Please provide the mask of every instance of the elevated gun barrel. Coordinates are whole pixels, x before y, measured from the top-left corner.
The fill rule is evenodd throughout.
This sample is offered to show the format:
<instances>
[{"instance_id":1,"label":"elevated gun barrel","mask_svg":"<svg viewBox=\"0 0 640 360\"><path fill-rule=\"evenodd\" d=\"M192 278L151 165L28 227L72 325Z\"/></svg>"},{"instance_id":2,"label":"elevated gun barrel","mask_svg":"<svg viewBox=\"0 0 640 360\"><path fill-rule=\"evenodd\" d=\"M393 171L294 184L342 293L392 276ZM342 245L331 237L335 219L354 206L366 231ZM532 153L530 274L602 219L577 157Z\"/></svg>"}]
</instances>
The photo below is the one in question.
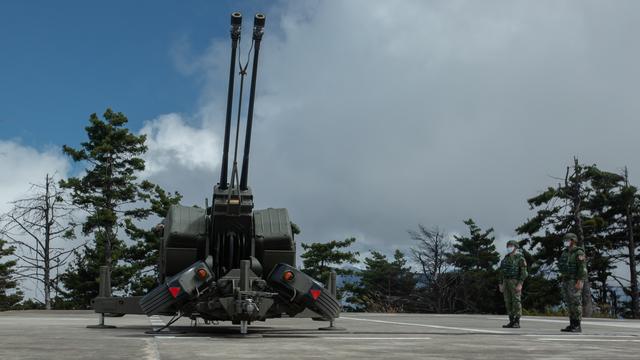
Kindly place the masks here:
<instances>
[{"instance_id":1,"label":"elevated gun barrel","mask_svg":"<svg viewBox=\"0 0 640 360\"><path fill-rule=\"evenodd\" d=\"M223 154L220 177L219 186L222 189L226 189L228 182L227 178L229 143L231 122L233 101L234 80L235 78L236 58L237 48L240 37L241 31L242 15L238 12L231 13L231 25L230 34L232 42L232 47L230 65L229 74L228 95L227 99L226 116L224 141Z\"/></svg>"},{"instance_id":2,"label":"elevated gun barrel","mask_svg":"<svg viewBox=\"0 0 640 360\"><path fill-rule=\"evenodd\" d=\"M254 106L257 71L260 46L266 19L265 15L259 13L255 15L254 22L253 36L254 46L254 54L252 68L252 75L250 89L250 96L249 100L247 120L243 160L240 182L240 190L247 190L249 158Z\"/></svg>"}]
</instances>

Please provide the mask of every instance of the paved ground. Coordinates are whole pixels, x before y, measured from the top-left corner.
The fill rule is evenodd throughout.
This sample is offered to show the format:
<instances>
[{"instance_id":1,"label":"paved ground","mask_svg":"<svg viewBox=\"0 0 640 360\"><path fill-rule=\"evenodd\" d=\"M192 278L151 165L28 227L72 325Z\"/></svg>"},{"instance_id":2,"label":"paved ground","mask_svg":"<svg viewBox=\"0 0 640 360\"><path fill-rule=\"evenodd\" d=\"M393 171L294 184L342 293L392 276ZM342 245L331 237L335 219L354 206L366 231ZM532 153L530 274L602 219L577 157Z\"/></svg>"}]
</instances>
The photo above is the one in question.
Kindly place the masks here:
<instances>
[{"instance_id":1,"label":"paved ground","mask_svg":"<svg viewBox=\"0 0 640 360\"><path fill-rule=\"evenodd\" d=\"M0 359L169 359L377 359L512 359L516 358L537 359L640 359L640 321L626 321L589 319L583 323L584 332L579 335L560 333L559 328L565 326L566 319L534 317L525 317L522 321L523 328L516 330L501 329L504 317L479 315L345 314L335 324L346 330L331 332L316 330L327 324L304 319L276 319L250 326L250 336L243 338L232 336L238 332L238 327L222 325L201 326L184 334L172 334L148 335L145 331L160 327L169 319L164 317L128 316L121 318L107 318L107 322L118 327L114 329L87 329L85 325L96 324L97 318L94 313L75 311L0 312ZM180 320L172 329L189 330L189 321Z\"/></svg>"}]
</instances>

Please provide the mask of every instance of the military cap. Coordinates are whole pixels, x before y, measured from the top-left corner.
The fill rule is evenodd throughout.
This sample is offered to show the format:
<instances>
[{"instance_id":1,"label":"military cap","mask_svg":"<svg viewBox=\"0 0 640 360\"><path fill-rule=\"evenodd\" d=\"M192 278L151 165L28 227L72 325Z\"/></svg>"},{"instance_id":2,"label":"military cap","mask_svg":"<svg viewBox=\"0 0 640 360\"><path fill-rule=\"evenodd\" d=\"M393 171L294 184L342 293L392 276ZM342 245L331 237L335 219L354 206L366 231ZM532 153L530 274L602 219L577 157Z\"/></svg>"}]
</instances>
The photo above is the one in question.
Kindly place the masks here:
<instances>
[{"instance_id":1,"label":"military cap","mask_svg":"<svg viewBox=\"0 0 640 360\"><path fill-rule=\"evenodd\" d=\"M563 240L569 240L577 242L578 240L577 236L573 233L568 233L564 236Z\"/></svg>"},{"instance_id":2,"label":"military cap","mask_svg":"<svg viewBox=\"0 0 640 360\"><path fill-rule=\"evenodd\" d=\"M517 240L509 240L507 243L507 245L511 245L517 248L519 248L519 244Z\"/></svg>"}]
</instances>

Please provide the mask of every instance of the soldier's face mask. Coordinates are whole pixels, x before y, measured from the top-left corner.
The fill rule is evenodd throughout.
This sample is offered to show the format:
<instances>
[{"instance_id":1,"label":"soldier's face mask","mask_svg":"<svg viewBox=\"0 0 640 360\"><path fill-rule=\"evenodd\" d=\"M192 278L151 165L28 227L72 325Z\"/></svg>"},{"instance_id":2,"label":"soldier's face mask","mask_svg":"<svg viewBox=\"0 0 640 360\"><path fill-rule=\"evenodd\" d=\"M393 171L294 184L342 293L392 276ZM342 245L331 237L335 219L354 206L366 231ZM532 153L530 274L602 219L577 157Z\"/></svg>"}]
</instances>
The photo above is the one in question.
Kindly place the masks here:
<instances>
[{"instance_id":1,"label":"soldier's face mask","mask_svg":"<svg viewBox=\"0 0 640 360\"><path fill-rule=\"evenodd\" d=\"M513 252L515 248L512 246L507 246L507 249L508 253L512 253Z\"/></svg>"},{"instance_id":2,"label":"soldier's face mask","mask_svg":"<svg viewBox=\"0 0 640 360\"><path fill-rule=\"evenodd\" d=\"M570 247L572 242L570 241L565 241L564 243L565 247L568 247L566 248Z\"/></svg>"}]
</instances>

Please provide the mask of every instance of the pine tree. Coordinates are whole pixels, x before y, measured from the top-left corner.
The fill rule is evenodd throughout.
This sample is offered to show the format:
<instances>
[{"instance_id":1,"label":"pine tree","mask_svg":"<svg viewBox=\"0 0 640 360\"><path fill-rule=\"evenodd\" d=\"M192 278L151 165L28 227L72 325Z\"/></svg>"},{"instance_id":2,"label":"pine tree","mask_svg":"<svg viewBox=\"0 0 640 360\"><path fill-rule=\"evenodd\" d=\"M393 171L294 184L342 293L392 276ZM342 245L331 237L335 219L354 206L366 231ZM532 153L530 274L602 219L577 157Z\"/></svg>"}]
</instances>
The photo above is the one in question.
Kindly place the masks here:
<instances>
[{"instance_id":1,"label":"pine tree","mask_svg":"<svg viewBox=\"0 0 640 360\"><path fill-rule=\"evenodd\" d=\"M347 300L358 307L367 311L380 312L401 312L411 307L411 295L415 289L416 281L415 277L407 263L405 256L401 251L395 250L393 261L389 261L385 255L377 251L372 251L370 257L366 257L364 261L365 269L359 272L360 280L358 284L349 284L347 289L350 295Z\"/></svg>"},{"instance_id":2,"label":"pine tree","mask_svg":"<svg viewBox=\"0 0 640 360\"><path fill-rule=\"evenodd\" d=\"M590 278L591 294L602 313L616 312L611 308L616 299L611 299L611 290L610 281L614 275L617 265L616 252L621 246L622 237L617 236L618 228L617 223L622 211L616 207L615 201L620 195L623 185L623 177L618 174L602 171L594 166L590 169L589 178L589 193L583 204L583 214L589 214L584 217L583 226L589 237L585 238L585 243L592 248L590 263L592 269Z\"/></svg>"},{"instance_id":3,"label":"pine tree","mask_svg":"<svg viewBox=\"0 0 640 360\"><path fill-rule=\"evenodd\" d=\"M469 236L454 236L453 252L449 256L450 263L455 267L458 281L457 290L457 310L467 312L494 313L500 311L503 305L501 296L497 288L498 281L495 267L499 261L499 255L494 244L493 228L482 231L471 218L463 222L468 228Z\"/></svg>"},{"instance_id":4,"label":"pine tree","mask_svg":"<svg viewBox=\"0 0 640 360\"><path fill-rule=\"evenodd\" d=\"M131 294L135 296L143 295L157 285L159 271L158 266L160 243L160 237L155 229L148 229L142 228L134 222L130 217L125 220L125 228L127 235L136 242L128 248L124 257L130 266L130 284ZM150 185L145 182L144 187L154 189L149 193L144 195L144 200L149 202L151 206L144 215L145 218L150 215L154 215L161 218L165 218L171 205L175 205L179 203L183 196L175 191L172 195L157 185Z\"/></svg>"},{"instance_id":5,"label":"pine tree","mask_svg":"<svg viewBox=\"0 0 640 360\"><path fill-rule=\"evenodd\" d=\"M404 253L397 249L394 252L393 261L391 264L391 268L394 279L395 279L394 291L397 295L404 299L408 299L415 289L417 281L415 275L410 266L407 265L408 262Z\"/></svg>"},{"instance_id":6,"label":"pine tree","mask_svg":"<svg viewBox=\"0 0 640 360\"><path fill-rule=\"evenodd\" d=\"M631 298L631 311L632 317L636 319L640 318L640 300L639 277L637 267L640 256L637 251L640 247L640 241L636 238L639 232L640 222L640 194L635 186L630 185L629 180L628 171L625 166L624 173L624 185L620 196L624 210L625 234L626 235L624 243L627 249L627 258L629 263L630 277L630 285L627 292Z\"/></svg>"},{"instance_id":7,"label":"pine tree","mask_svg":"<svg viewBox=\"0 0 640 360\"><path fill-rule=\"evenodd\" d=\"M359 253L355 251L347 251L355 242L356 238L348 238L341 241L332 240L326 243L322 243L300 244L305 252L300 256L303 260L303 271L312 277L321 281L327 281L330 271L334 270L338 275L347 275L352 273L351 270L342 268L341 265L346 264L353 264L358 262L357 257Z\"/></svg>"},{"instance_id":8,"label":"pine tree","mask_svg":"<svg viewBox=\"0 0 640 360\"><path fill-rule=\"evenodd\" d=\"M15 247L6 247L7 243L5 240L0 239L0 311L9 310L22 300L23 296L22 292L18 288L18 283L16 279L17 275L16 270L16 260L9 260L2 262L6 257L14 256Z\"/></svg>"},{"instance_id":9,"label":"pine tree","mask_svg":"<svg viewBox=\"0 0 640 360\"><path fill-rule=\"evenodd\" d=\"M627 315L633 318L640 318L640 308L637 264L640 257L638 254L640 247L637 236L640 230L640 195L636 187L629 183L628 171L625 167L620 177L620 185L617 191L612 194L606 199L610 205L609 212L612 214L608 217L613 224L612 245L617 247L621 260L621 264L628 264L629 272L629 277L628 281L617 274L613 272L611 275L622 287L626 295L630 298Z\"/></svg>"},{"instance_id":10,"label":"pine tree","mask_svg":"<svg viewBox=\"0 0 640 360\"><path fill-rule=\"evenodd\" d=\"M526 280L522 292L522 305L523 309L540 313L547 313L551 311L561 303L561 297L558 279L549 277L547 273L542 270L540 262L535 262L533 256L525 256L529 269L529 275Z\"/></svg>"},{"instance_id":11,"label":"pine tree","mask_svg":"<svg viewBox=\"0 0 640 360\"><path fill-rule=\"evenodd\" d=\"M87 214L81 229L85 235L94 235L93 244L85 247L84 253L78 252L76 260L62 278L64 285L73 301L81 306L88 306L88 300L97 294L99 273L99 267L103 265L107 266L112 277L111 283L114 288L125 293L140 292L142 288L149 286L148 281L141 272L157 259L157 252L152 251L145 257L141 252L148 250L158 241L138 228L136 224L154 214L162 214L168 202L173 203L179 199L179 194L169 195L148 181L138 181L137 174L145 169L145 164L142 157L148 148L145 144L146 136L133 134L126 126L128 119L124 114L107 109L101 119L95 114L91 114L86 131L89 138L77 149L65 145L62 150L75 161L86 166L82 177L74 177L61 181L61 186L70 190L73 203ZM129 250L124 241L127 230L137 243ZM131 279L139 281L134 290L129 283ZM151 207L143 205L151 201ZM124 228L125 232L118 230Z\"/></svg>"},{"instance_id":12,"label":"pine tree","mask_svg":"<svg viewBox=\"0 0 640 360\"><path fill-rule=\"evenodd\" d=\"M450 263L462 271L483 270L493 270L499 261L499 255L494 244L495 238L492 234L494 230L491 228L483 232L475 223L471 218L463 222L468 226L469 236L454 236L454 250L449 259Z\"/></svg>"},{"instance_id":13,"label":"pine tree","mask_svg":"<svg viewBox=\"0 0 640 360\"><path fill-rule=\"evenodd\" d=\"M528 237L526 242L531 250L535 249L534 261L539 262L539 275L549 277L555 273L555 265L563 249L562 238L568 232L576 233L578 240L578 245L585 248L588 262L589 278L584 284L583 293L583 313L589 317L593 311L591 284L595 281L605 288L615 259L607 255L607 251L617 247L609 235L612 215L607 208L611 205L607 199L620 179L619 175L599 170L596 165L582 165L575 157L573 165L567 167L563 182L556 187L550 187L542 193L527 200L532 210L536 209L536 215L516 229L517 233Z\"/></svg>"},{"instance_id":14,"label":"pine tree","mask_svg":"<svg viewBox=\"0 0 640 360\"><path fill-rule=\"evenodd\" d=\"M103 261L105 257L105 237L102 232L98 231L94 233L94 240L93 244L87 244L76 251L74 259L70 264L64 273L60 275L60 280L64 286L65 290L63 307L77 309L89 309L91 299L98 297L99 287L100 267L104 265ZM127 293L132 273L131 267L123 263L113 264L111 270L111 282L113 289L122 293ZM120 259L124 258L128 248L122 240L111 244L111 252L113 259Z\"/></svg>"}]
</instances>

